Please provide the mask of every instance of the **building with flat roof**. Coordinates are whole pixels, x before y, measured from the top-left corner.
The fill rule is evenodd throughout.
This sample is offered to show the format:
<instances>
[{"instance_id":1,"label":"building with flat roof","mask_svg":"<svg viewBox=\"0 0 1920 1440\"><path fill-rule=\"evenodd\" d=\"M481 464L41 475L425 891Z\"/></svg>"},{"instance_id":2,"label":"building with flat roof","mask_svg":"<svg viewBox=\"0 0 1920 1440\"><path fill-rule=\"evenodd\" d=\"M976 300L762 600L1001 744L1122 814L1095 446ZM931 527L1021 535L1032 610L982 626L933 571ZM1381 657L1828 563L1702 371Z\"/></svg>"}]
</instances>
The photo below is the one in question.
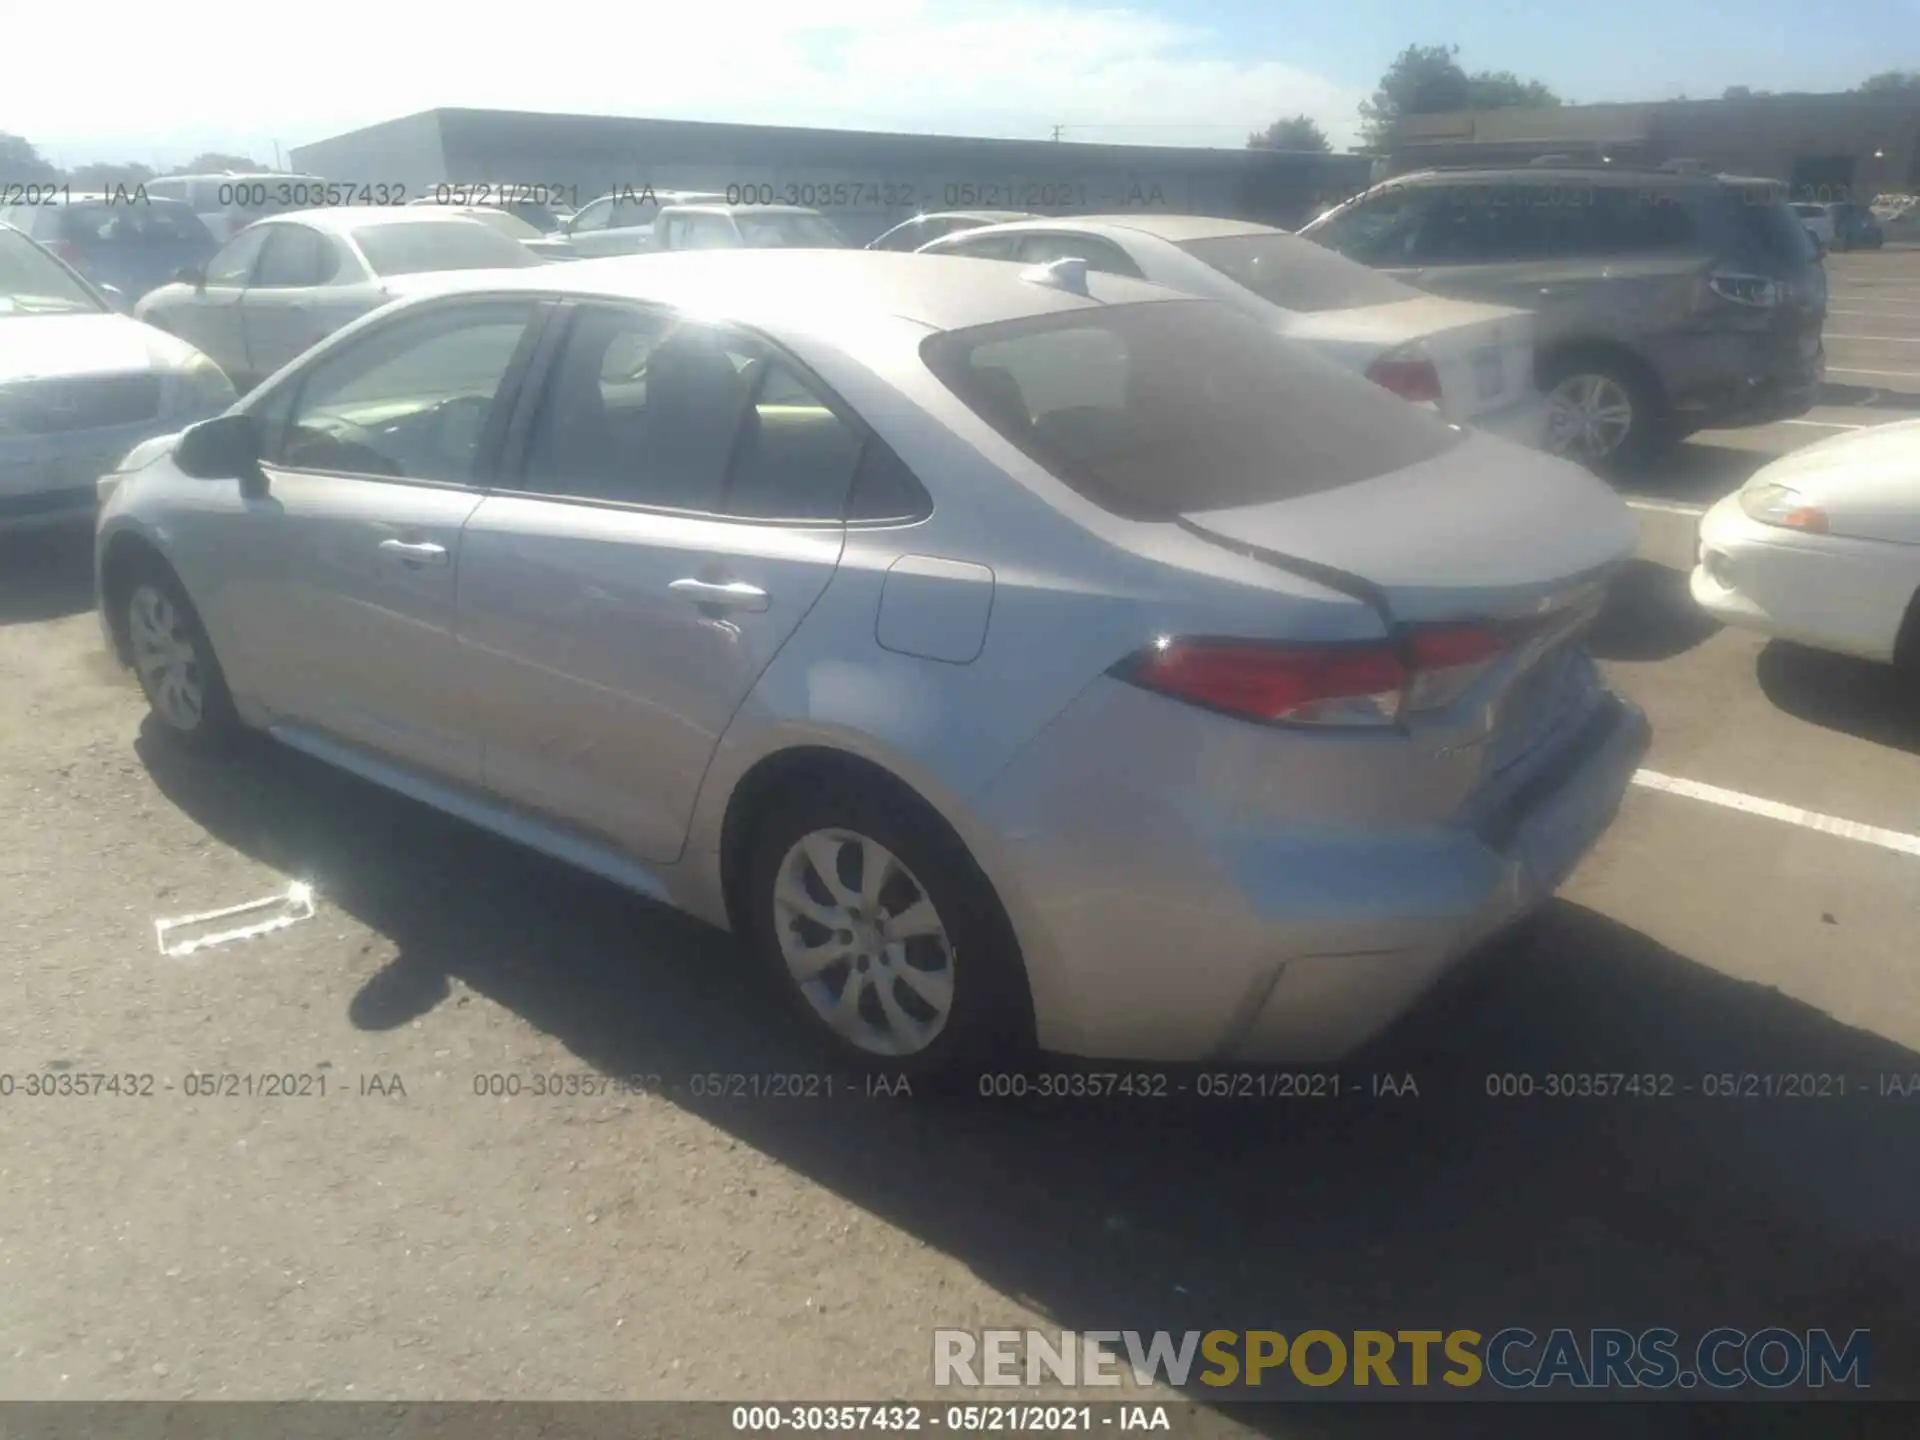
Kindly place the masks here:
<instances>
[{"instance_id":1,"label":"building with flat roof","mask_svg":"<svg viewBox=\"0 0 1920 1440\"><path fill-rule=\"evenodd\" d=\"M1429 166L1520 163L1553 153L1583 160L1648 165L1689 158L1717 171L1778 179L1790 185L1795 200L1871 202L1877 194L1920 192L1920 97L1849 94L1760 96L1721 100L1570 106L1408 116L1399 123L1389 153L1391 174Z\"/></svg>"},{"instance_id":2,"label":"building with flat roof","mask_svg":"<svg viewBox=\"0 0 1920 1440\"><path fill-rule=\"evenodd\" d=\"M1321 209L1366 187L1370 161L1353 155L976 138L469 109L437 109L292 149L293 168L344 184L404 187L410 199L447 184L531 187L573 207L615 190L705 190L750 203L796 203L822 210L857 244L919 212L949 209L999 209L1054 213L1113 213L1137 209L1243 217L1293 229Z\"/></svg>"}]
</instances>

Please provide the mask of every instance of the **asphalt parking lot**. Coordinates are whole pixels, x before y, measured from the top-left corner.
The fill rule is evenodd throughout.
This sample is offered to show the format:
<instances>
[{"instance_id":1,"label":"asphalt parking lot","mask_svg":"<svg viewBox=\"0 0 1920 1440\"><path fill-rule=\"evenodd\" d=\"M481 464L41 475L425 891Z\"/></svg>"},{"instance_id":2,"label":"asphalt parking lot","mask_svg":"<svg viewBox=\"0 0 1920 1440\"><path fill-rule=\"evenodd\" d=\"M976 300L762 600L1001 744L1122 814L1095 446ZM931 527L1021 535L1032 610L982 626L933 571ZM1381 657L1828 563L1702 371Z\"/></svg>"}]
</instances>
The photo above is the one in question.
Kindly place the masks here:
<instances>
[{"instance_id":1,"label":"asphalt parking lot","mask_svg":"<svg viewBox=\"0 0 1920 1440\"><path fill-rule=\"evenodd\" d=\"M287 752L221 765L184 761L144 730L140 695L106 665L90 609L85 540L7 545L0 571L0 1072L154 1075L153 1095L0 1097L0 1398L930 1398L933 1327L1124 1329L1629 1326L1872 1329L1876 1395L1920 1395L1920 845L1828 833L1808 817L1832 816L1907 838L1920 831L1920 687L1877 669L1720 629L1694 611L1684 589L1696 513L1771 457L1853 427L1920 415L1920 249L1834 256L1825 402L1800 421L1699 436L1633 488L1643 547L1595 636L1595 650L1656 726L1649 772L1716 788L1717 802L1643 785L1550 911L1346 1071L1412 1076L1419 1093L1310 1102L915 1102L839 1091L830 1099L728 1098L705 1078L819 1070L719 935ZM159 954L154 920L262 897L296 878L314 884L318 914L279 933L185 958ZM1593 1071L1673 1075L1668 1098L1490 1098L1487 1076ZM482 1096L488 1076L659 1075L655 1094ZM325 1096L188 1095L186 1076L207 1073L325 1076ZM1706 1096L1705 1076L1844 1076L1845 1097Z\"/></svg>"}]
</instances>

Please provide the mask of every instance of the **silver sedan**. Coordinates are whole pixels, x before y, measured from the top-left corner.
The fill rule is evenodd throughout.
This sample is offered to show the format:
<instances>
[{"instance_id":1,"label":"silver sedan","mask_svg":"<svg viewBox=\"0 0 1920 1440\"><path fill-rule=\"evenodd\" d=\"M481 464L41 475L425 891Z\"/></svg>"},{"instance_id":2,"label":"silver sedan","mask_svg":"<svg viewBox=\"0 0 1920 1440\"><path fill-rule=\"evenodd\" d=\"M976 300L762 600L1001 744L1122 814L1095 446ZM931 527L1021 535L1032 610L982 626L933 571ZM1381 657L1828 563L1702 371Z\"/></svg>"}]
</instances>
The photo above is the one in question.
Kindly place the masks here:
<instances>
[{"instance_id":1,"label":"silver sedan","mask_svg":"<svg viewBox=\"0 0 1920 1440\"><path fill-rule=\"evenodd\" d=\"M217 361L243 392L332 332L405 292L407 277L445 271L525 267L542 263L526 246L477 220L454 212L403 207L345 208L294 212L261 220L241 231L202 266L147 294L134 308L137 318L190 341Z\"/></svg>"},{"instance_id":2,"label":"silver sedan","mask_svg":"<svg viewBox=\"0 0 1920 1440\"><path fill-rule=\"evenodd\" d=\"M1609 572L1633 547L1631 516L1604 484L1572 465L1444 422L1226 307L1109 274L864 251L712 251L583 262L455 282L349 326L222 417L129 456L97 530L99 608L112 647L137 670L160 730L186 746L221 747L250 729L735 931L819 1038L847 1060L909 1071L962 1066L1026 1043L1091 1057L1328 1060L1367 1038L1412 1004L1460 954L1545 900L1610 823L1649 736L1643 718L1607 688L1580 641Z\"/></svg>"}]
</instances>

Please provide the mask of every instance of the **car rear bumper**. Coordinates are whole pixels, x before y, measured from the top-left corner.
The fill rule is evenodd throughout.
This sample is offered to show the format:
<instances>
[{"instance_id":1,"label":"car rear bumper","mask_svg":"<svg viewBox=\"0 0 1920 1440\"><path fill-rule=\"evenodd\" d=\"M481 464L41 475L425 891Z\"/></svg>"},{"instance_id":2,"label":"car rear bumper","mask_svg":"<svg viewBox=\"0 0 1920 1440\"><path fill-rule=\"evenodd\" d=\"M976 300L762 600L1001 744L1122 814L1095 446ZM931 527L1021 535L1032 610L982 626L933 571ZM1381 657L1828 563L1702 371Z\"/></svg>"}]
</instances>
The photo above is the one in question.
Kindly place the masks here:
<instances>
[{"instance_id":1,"label":"car rear bumper","mask_svg":"<svg viewBox=\"0 0 1920 1440\"><path fill-rule=\"evenodd\" d=\"M1257 833L1220 833L1217 816L1191 814L1183 801L1093 792L1055 746L1098 746L1068 734L1038 746L1000 777L984 798L1004 847L987 868L1002 892L1026 959L1038 1039L1043 1049L1084 1057L1149 1061L1324 1062L1347 1055L1401 1016L1463 956L1546 900L1608 828L1651 737L1644 715L1610 691L1600 690L1577 724L1493 811L1424 827L1296 825Z\"/></svg>"},{"instance_id":2,"label":"car rear bumper","mask_svg":"<svg viewBox=\"0 0 1920 1440\"><path fill-rule=\"evenodd\" d=\"M1902 622L1915 593L1915 567L1911 547L1795 531L1753 520L1741 509L1737 492L1717 503L1701 520L1696 565L1689 580L1692 597L1702 608L1726 624L1879 662L1891 662Z\"/></svg>"}]
</instances>

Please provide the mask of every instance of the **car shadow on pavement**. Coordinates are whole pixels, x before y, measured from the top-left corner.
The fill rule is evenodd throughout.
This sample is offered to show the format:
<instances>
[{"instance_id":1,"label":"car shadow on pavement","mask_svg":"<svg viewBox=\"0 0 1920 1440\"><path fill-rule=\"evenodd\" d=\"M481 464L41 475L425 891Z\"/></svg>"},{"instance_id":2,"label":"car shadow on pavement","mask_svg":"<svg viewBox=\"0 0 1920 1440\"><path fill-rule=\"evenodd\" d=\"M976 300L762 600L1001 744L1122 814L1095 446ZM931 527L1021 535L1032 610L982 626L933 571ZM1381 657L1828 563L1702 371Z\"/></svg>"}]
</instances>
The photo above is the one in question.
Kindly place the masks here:
<instances>
[{"instance_id":1,"label":"car shadow on pavement","mask_svg":"<svg viewBox=\"0 0 1920 1440\"><path fill-rule=\"evenodd\" d=\"M1883 1097L1881 1076L1920 1073L1920 1056L1766 987L1722 975L1591 909L1556 901L1354 1062L1342 1066L1338 1099L1067 1101L841 1097L832 1101L695 1098L683 1084L673 1102L971 1269L993 1288L1070 1330L1334 1329L1671 1327L1692 1339L1719 1325L1873 1331L1875 1398L1920 1394L1913 1362L1920 1255L1912 1218L1920 1209L1920 1100ZM149 734L138 748L160 790L219 840L285 873L311 878L319 896L390 940L398 958L356 992L344 965L339 1003L359 1026L391 1028L428 1013L460 981L609 1075L818 1072L824 1067L724 935L272 745L226 765L185 758ZM1437 1406L1395 1412L1336 1404L1233 1414L1264 1434L1353 1436L1488 1434L1486 1408ZM1847 1098L1765 1098L1740 1076L1846 1076ZM1644 1076L1639 1096L1548 1098L1549 1076ZM1664 1413L1637 1408L1631 1434L1703 1433ZM1587 1434L1582 1416L1562 1411L1522 1433ZM971 1324L931 1307L924 1325ZM1233 1399L1194 1384L1194 1399Z\"/></svg>"},{"instance_id":2,"label":"car shadow on pavement","mask_svg":"<svg viewBox=\"0 0 1920 1440\"><path fill-rule=\"evenodd\" d=\"M1601 660L1645 662L1671 659L1706 641L1722 627L1691 598L1688 573L1639 558L1627 561L1613 579L1601 614L1588 632L1588 647Z\"/></svg>"},{"instance_id":3,"label":"car shadow on pavement","mask_svg":"<svg viewBox=\"0 0 1920 1440\"><path fill-rule=\"evenodd\" d=\"M1708 506L1740 487L1760 467L1776 457L1770 454L1693 439L1685 442L1650 460L1641 468L1614 481L1616 488L1625 494Z\"/></svg>"},{"instance_id":4,"label":"car shadow on pavement","mask_svg":"<svg viewBox=\"0 0 1920 1440\"><path fill-rule=\"evenodd\" d=\"M1755 669L1761 690L1776 707L1799 719L1880 745L1920 754L1920 674L1774 639L1761 650Z\"/></svg>"},{"instance_id":5,"label":"car shadow on pavement","mask_svg":"<svg viewBox=\"0 0 1920 1440\"><path fill-rule=\"evenodd\" d=\"M0 537L0 625L31 623L62 618L93 608L93 533L89 527L63 527Z\"/></svg>"},{"instance_id":6,"label":"car shadow on pavement","mask_svg":"<svg viewBox=\"0 0 1920 1440\"><path fill-rule=\"evenodd\" d=\"M1830 406L1882 409L1890 412L1881 423L1893 423L1920 413L1920 393L1832 382L1823 382L1818 403Z\"/></svg>"}]
</instances>

